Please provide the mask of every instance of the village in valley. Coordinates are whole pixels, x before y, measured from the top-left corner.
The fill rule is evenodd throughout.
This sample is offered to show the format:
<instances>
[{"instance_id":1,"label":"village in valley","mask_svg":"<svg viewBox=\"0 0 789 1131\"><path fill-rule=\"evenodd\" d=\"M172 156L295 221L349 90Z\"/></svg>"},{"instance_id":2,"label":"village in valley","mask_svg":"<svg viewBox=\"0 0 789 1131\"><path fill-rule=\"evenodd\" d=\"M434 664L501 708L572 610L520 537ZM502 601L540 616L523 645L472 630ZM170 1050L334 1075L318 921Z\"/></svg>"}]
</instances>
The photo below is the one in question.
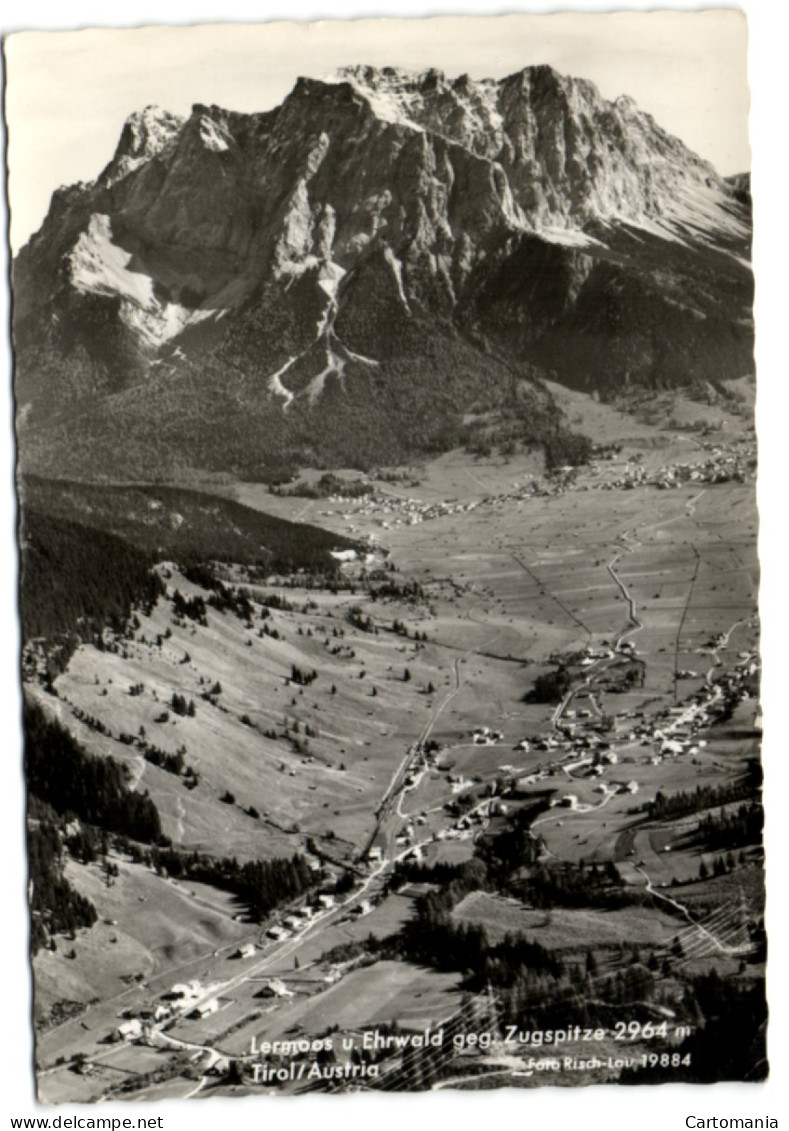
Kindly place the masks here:
<instances>
[{"instance_id":1,"label":"village in valley","mask_svg":"<svg viewBox=\"0 0 789 1131\"><path fill-rule=\"evenodd\" d=\"M376 488L361 480L350 480L351 494L329 494L326 500L328 507L316 512L322 518L342 518L348 533L354 536L359 530L356 520L369 521L384 530L403 525L412 525L438 518L469 513L481 507L489 507L541 497L551 497L569 490L630 490L638 486L654 486L662 490L676 488L688 483L708 484L731 481L745 482L747 477L752 476L756 465L755 442L742 439L731 446L707 442L700 446L705 453L703 457L659 466L647 472L642 453L634 453L630 462L621 464L615 451L605 447L598 451L598 465L593 464L593 482L576 486L576 468L570 465L558 468L549 478L527 475L525 484L513 483L510 491L467 501L452 500L430 501L406 495L384 486ZM280 493L288 497L311 493L303 487ZM610 469L604 468L604 462L615 461ZM372 542L376 541L376 535L369 535Z\"/></svg>"},{"instance_id":2,"label":"village in valley","mask_svg":"<svg viewBox=\"0 0 789 1131\"><path fill-rule=\"evenodd\" d=\"M25 937L16 940L29 968L30 1055L17 1080L41 1105L206 1103L303 1095L511 1090L511 1101L537 1089L616 1085L763 1083L769 1076L762 737L763 694L757 415L746 21L742 12L629 12L602 20L570 13L414 20L300 21L16 32L3 42L14 175L9 179L21 747L16 764L24 779Z\"/></svg>"},{"instance_id":3,"label":"village in valley","mask_svg":"<svg viewBox=\"0 0 789 1131\"><path fill-rule=\"evenodd\" d=\"M44 1102L367 1088L480 1087L487 1081L520 1085L619 1080L668 1065L691 1073L709 978L726 978L747 994L764 971L759 759L760 716L753 432L740 414L710 438L659 423L642 424L600 403L589 408L597 446L588 464L545 471L530 453L451 453L389 475L340 473L352 488L302 490L322 477L312 472L284 491L242 482L227 489L243 505L317 524L354 542L333 552L338 571L330 580L305 571L266 576L242 563L193 568L171 560L156 565L162 593L94 644L82 642L53 679L44 650L32 644L25 655L26 690L43 715L68 729L89 754L118 760L129 783L156 803L163 837L145 844L111 834L98 846L78 817L65 826L66 878L96 908L97 920L40 949L35 958L38 1085ZM540 1046L543 1032L560 1026L562 1048Z\"/></svg>"}]
</instances>

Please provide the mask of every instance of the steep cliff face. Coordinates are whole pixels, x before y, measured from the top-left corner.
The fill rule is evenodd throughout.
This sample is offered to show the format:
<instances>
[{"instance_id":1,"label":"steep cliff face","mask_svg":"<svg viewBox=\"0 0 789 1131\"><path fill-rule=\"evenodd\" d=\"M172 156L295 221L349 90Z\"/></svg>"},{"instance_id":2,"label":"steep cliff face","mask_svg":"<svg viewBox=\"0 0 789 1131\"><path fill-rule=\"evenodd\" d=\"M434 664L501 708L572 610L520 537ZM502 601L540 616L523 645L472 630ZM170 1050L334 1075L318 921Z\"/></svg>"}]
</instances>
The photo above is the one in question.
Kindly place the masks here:
<instances>
[{"instance_id":1,"label":"steep cliff face","mask_svg":"<svg viewBox=\"0 0 789 1131\"><path fill-rule=\"evenodd\" d=\"M434 69L416 77L391 68L347 67L341 73L384 119L402 123L446 139L492 162L503 170L511 194L514 218L525 227L575 229L593 221L690 226L717 233L726 228L734 238L746 236L746 228L730 207L730 192L712 167L663 130L626 95L607 103L591 82L560 75L549 66L529 67L503 80L472 81L467 75L451 81Z\"/></svg>"},{"instance_id":2,"label":"steep cliff face","mask_svg":"<svg viewBox=\"0 0 789 1131\"><path fill-rule=\"evenodd\" d=\"M169 474L185 465L252 475L298 460L362 462L446 443L464 410L503 405L515 395L558 426L551 405L530 379L541 370L580 387L609 387L628 380L664 384L740 375L751 366L748 201L739 183L729 183L624 98L608 104L591 84L536 66L497 82L353 66L326 82L301 78L279 108L255 115L196 105L186 120L150 106L128 118L113 158L95 182L57 191L43 226L18 256L14 268L16 374L23 460L36 469L79 475Z\"/></svg>"}]
</instances>

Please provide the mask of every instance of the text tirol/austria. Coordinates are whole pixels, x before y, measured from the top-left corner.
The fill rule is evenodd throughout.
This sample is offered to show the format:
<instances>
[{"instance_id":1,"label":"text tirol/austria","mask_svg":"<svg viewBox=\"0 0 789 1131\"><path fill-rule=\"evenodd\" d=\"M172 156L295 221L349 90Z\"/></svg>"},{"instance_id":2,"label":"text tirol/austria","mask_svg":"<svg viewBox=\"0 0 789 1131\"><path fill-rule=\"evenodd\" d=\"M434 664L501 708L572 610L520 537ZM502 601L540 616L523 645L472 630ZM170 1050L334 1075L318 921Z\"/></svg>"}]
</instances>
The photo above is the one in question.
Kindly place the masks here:
<instances>
[{"instance_id":1,"label":"text tirol/austria","mask_svg":"<svg viewBox=\"0 0 789 1131\"><path fill-rule=\"evenodd\" d=\"M767 1073L760 746L761 733L749 175L699 155L648 111L650 14L643 19L644 91L600 92L592 46L568 75L502 22L500 55L513 63L485 74L469 21L466 67L445 59L438 20L428 25L437 69L417 70L393 21L390 65L368 66L362 23L341 68L320 36L292 52L293 78L283 91L229 88L226 106L204 104L203 66L182 67L184 106L147 105L154 72L96 93L96 106L140 89L139 102L120 107L118 146L97 157L95 179L55 189L43 223L21 243L13 267L31 952L38 1098L45 1103L285 1094L764 1080ZM32 127L12 95L37 76L22 33L9 39L10 142ZM679 46L687 14L671 16Z\"/></svg>"}]
</instances>

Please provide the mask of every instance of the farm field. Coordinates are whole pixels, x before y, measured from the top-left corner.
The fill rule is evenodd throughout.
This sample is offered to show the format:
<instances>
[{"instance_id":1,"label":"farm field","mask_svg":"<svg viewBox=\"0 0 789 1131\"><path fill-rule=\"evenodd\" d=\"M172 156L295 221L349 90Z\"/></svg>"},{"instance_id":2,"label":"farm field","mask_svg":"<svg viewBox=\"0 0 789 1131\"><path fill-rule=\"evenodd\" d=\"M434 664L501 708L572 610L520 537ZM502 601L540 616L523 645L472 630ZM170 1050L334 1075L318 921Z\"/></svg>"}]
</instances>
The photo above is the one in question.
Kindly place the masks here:
<instances>
[{"instance_id":1,"label":"farm field","mask_svg":"<svg viewBox=\"0 0 789 1131\"><path fill-rule=\"evenodd\" d=\"M536 910L518 906L514 900L486 893L472 893L455 908L454 915L459 921L485 924L493 938L501 937L508 932L522 932L531 940L551 949L572 950L578 948L578 940L583 940L583 944L603 948L616 945L635 944L665 945L683 928L680 920L650 908L633 907L620 911L569 910L565 909Z\"/></svg>"},{"instance_id":2,"label":"farm field","mask_svg":"<svg viewBox=\"0 0 789 1131\"><path fill-rule=\"evenodd\" d=\"M335 1024L342 1029L358 1029L396 1020L403 1026L418 1027L434 1026L457 1009L461 998L458 975L442 974L407 963L384 961L349 973L342 980L319 995L279 1011L275 1021L258 1034L269 1039L282 1035L288 1027L298 1023L306 1032L318 1033Z\"/></svg>"}]
</instances>

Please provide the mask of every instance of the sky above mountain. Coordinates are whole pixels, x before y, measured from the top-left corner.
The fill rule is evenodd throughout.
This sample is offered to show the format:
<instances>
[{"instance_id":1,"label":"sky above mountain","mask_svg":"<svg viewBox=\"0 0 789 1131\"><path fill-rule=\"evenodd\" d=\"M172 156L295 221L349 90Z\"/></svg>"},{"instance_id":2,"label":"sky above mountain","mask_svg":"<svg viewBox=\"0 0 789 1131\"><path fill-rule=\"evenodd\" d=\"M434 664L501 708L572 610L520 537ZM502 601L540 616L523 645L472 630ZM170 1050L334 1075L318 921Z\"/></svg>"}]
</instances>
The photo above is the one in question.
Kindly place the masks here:
<instances>
[{"instance_id":1,"label":"sky above mountain","mask_svg":"<svg viewBox=\"0 0 789 1131\"><path fill-rule=\"evenodd\" d=\"M182 114L196 101L242 111L264 110L281 102L300 73L323 78L347 63L391 65L417 70L435 66L450 75L499 78L532 64L549 63L562 73L592 79L607 99L626 94L725 175L749 168L747 127L746 22L738 11L662 13L621 12L614 15L513 16L470 19L324 21L316 24L288 23L19 33L6 40L6 111L9 128L11 243L16 252L42 220L52 192L58 185L94 179L113 151L123 122L131 112L153 102Z\"/></svg>"}]
</instances>

